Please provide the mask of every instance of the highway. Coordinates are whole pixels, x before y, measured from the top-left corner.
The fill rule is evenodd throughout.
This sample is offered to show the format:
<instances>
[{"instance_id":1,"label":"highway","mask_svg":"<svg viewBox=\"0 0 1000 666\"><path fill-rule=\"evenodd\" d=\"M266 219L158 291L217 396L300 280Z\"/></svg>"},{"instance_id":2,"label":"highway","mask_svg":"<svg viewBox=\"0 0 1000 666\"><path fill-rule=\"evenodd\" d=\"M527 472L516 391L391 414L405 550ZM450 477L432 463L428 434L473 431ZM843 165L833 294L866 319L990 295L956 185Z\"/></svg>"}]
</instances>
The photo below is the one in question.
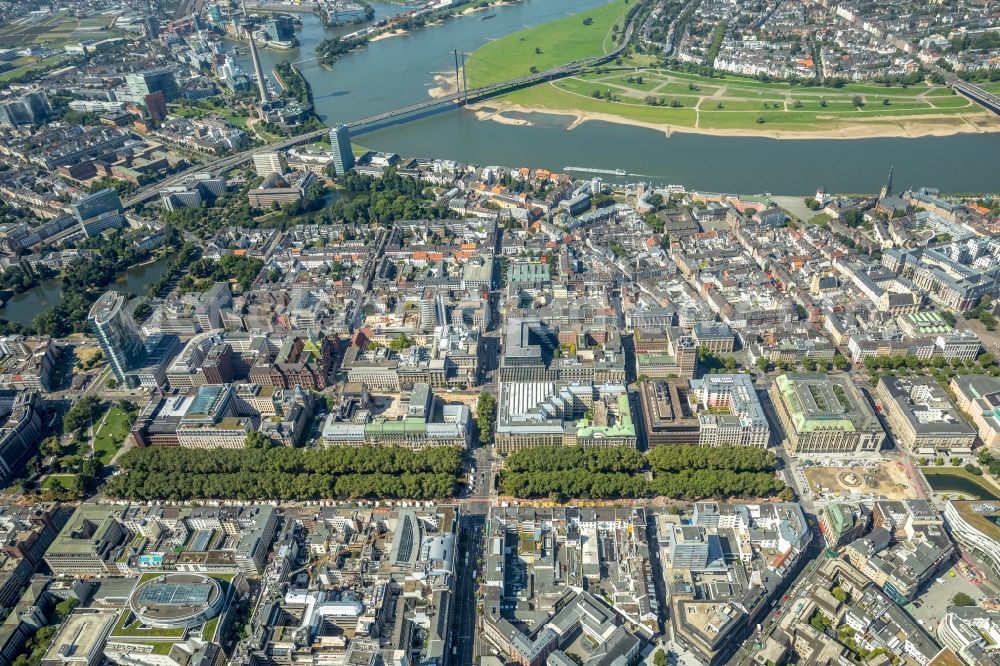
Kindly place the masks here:
<instances>
[{"instance_id":1,"label":"highway","mask_svg":"<svg viewBox=\"0 0 1000 666\"><path fill-rule=\"evenodd\" d=\"M610 52L597 56L577 60L548 70L501 82L467 89L445 96L394 109L345 123L352 131L383 122L444 106L460 107L469 102L474 102L522 88L577 74L586 69L615 59L625 51L630 41L639 4L634 4L628 15L625 32L619 45ZM300 134L265 146L259 146L211 161L192 166L161 181L143 188L123 203L126 208L131 208L155 198L161 189L179 184L192 174L207 172L218 175L251 161L253 154L266 150L283 150L299 145L316 142L325 138L329 130L325 128Z\"/></svg>"}]
</instances>

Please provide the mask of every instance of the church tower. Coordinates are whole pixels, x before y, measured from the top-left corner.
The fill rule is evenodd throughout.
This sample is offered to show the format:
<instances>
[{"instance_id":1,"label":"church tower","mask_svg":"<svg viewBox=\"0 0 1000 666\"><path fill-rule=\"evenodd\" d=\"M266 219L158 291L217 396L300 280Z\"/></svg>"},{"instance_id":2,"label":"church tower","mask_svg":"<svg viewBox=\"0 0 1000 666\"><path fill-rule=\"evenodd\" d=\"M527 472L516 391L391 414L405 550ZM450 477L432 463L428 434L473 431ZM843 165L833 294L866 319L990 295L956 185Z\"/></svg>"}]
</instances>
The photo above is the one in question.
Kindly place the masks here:
<instances>
[{"instance_id":1,"label":"church tower","mask_svg":"<svg viewBox=\"0 0 1000 666\"><path fill-rule=\"evenodd\" d=\"M893 179L893 173L894 167L890 167L888 178L886 183L881 190L879 199L884 199L892 195Z\"/></svg>"}]
</instances>

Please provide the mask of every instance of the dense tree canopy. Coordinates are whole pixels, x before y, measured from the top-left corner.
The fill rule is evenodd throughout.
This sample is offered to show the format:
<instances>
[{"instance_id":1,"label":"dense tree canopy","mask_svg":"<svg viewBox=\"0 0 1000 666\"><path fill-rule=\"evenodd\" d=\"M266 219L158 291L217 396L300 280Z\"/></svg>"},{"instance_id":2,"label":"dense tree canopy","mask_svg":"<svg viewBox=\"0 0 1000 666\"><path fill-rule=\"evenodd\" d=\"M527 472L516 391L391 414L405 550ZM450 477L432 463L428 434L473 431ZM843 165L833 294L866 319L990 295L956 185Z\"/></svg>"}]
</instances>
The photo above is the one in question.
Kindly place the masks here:
<instances>
[{"instance_id":1,"label":"dense tree canopy","mask_svg":"<svg viewBox=\"0 0 1000 666\"><path fill-rule=\"evenodd\" d=\"M194 278L203 279L209 279L215 281L226 281L235 280L243 290L247 289L260 272L264 262L260 259L232 254L226 254L216 261L207 258L198 260L191 265L190 273Z\"/></svg>"},{"instance_id":2,"label":"dense tree canopy","mask_svg":"<svg viewBox=\"0 0 1000 666\"><path fill-rule=\"evenodd\" d=\"M16 293L20 293L34 287L42 280L52 277L57 274L42 263L33 268L27 261L21 261L20 263L9 267L0 274L0 290L8 290Z\"/></svg>"},{"instance_id":3,"label":"dense tree canopy","mask_svg":"<svg viewBox=\"0 0 1000 666\"><path fill-rule=\"evenodd\" d=\"M655 447L645 454L650 466L654 471L673 472L709 469L739 471L769 471L775 468L775 455L768 450L752 447L723 446L717 447L705 447L690 445L681 446L663 446Z\"/></svg>"},{"instance_id":4,"label":"dense tree canopy","mask_svg":"<svg viewBox=\"0 0 1000 666\"><path fill-rule=\"evenodd\" d=\"M584 470L592 472L638 472L646 468L646 462L643 454L630 447L577 447L544 446L523 449L510 455L504 467L511 472L547 472Z\"/></svg>"},{"instance_id":5,"label":"dense tree canopy","mask_svg":"<svg viewBox=\"0 0 1000 666\"><path fill-rule=\"evenodd\" d=\"M424 193L425 184L413 178L399 175L393 168L380 178L349 172L338 177L338 182L350 192L352 196L339 199L323 213L335 221L342 221L365 225L372 223L386 224L396 220L426 218L442 218L450 213L445 205L432 206L429 198Z\"/></svg>"},{"instance_id":6,"label":"dense tree canopy","mask_svg":"<svg viewBox=\"0 0 1000 666\"><path fill-rule=\"evenodd\" d=\"M520 497L639 498L654 495L685 499L736 496L768 497L781 491L785 485L773 474L775 463L774 455L768 451L751 447L705 447L683 445L655 447L645 455L628 446L593 448L550 446L534 447L515 452L508 457L501 481L504 494ZM652 472L652 480L646 472Z\"/></svg>"},{"instance_id":7,"label":"dense tree canopy","mask_svg":"<svg viewBox=\"0 0 1000 666\"><path fill-rule=\"evenodd\" d=\"M59 337L87 330L87 316L93 302L117 276L120 272L148 258L150 254L148 250L140 249L133 244L122 234L96 236L86 240L83 247L94 251L94 255L71 262L62 273L62 298L57 305L38 314L31 323L37 334Z\"/></svg>"},{"instance_id":8,"label":"dense tree canopy","mask_svg":"<svg viewBox=\"0 0 1000 666\"><path fill-rule=\"evenodd\" d=\"M105 406L97 396L84 396L75 402L67 413L63 416L63 427L65 432L70 433L89 425L94 421L103 413Z\"/></svg>"},{"instance_id":9,"label":"dense tree canopy","mask_svg":"<svg viewBox=\"0 0 1000 666\"><path fill-rule=\"evenodd\" d=\"M457 476L461 467L461 453L457 448L437 447L419 451L387 447L332 447L320 450L285 448L214 449L210 450L152 447L128 451L119 460L123 473L113 478L106 487L108 495L136 500L209 498L228 499L299 499L365 497L427 499L454 495Z\"/></svg>"}]
</instances>

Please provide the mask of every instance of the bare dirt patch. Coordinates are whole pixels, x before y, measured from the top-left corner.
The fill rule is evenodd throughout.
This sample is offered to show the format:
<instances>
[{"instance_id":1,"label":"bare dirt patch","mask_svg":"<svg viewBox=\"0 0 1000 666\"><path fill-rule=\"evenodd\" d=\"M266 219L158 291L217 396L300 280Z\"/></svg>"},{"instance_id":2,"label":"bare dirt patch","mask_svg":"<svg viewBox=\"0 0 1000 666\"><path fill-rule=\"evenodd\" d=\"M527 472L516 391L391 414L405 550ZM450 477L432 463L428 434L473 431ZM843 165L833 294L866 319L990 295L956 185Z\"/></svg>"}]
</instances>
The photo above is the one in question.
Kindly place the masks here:
<instances>
[{"instance_id":1,"label":"bare dirt patch","mask_svg":"<svg viewBox=\"0 0 1000 666\"><path fill-rule=\"evenodd\" d=\"M805 469L805 474L813 492L817 495L857 494L871 494L891 500L898 500L910 498L914 496L904 469L898 462L886 461L871 467L809 467Z\"/></svg>"}]
</instances>

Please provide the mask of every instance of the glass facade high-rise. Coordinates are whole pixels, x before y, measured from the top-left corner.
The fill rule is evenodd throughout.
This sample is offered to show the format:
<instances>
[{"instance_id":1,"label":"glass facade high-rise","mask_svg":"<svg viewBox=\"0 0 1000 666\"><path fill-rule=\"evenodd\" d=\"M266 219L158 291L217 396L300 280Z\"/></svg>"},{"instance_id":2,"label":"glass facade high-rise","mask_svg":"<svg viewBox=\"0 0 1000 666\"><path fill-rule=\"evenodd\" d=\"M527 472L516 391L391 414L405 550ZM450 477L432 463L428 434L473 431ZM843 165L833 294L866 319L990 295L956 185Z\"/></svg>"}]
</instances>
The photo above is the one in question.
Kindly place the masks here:
<instances>
[{"instance_id":1,"label":"glass facade high-rise","mask_svg":"<svg viewBox=\"0 0 1000 666\"><path fill-rule=\"evenodd\" d=\"M43 91L30 91L17 98L10 99L0 102L0 125L14 126L35 124L43 122L51 115L51 104Z\"/></svg>"},{"instance_id":2,"label":"glass facade high-rise","mask_svg":"<svg viewBox=\"0 0 1000 666\"><path fill-rule=\"evenodd\" d=\"M125 78L127 88L132 102L143 103L146 95L155 92L162 92L166 100L170 101L177 97L179 92L174 72L168 69L160 68L135 73L127 74Z\"/></svg>"},{"instance_id":3,"label":"glass facade high-rise","mask_svg":"<svg viewBox=\"0 0 1000 666\"><path fill-rule=\"evenodd\" d=\"M78 221L83 222L110 211L124 212L119 194L113 188L106 188L81 198L72 205L74 215Z\"/></svg>"},{"instance_id":4,"label":"glass facade high-rise","mask_svg":"<svg viewBox=\"0 0 1000 666\"><path fill-rule=\"evenodd\" d=\"M107 229L120 228L125 225L124 209L118 192L111 188L106 188L80 199L72 205L74 215L87 236L93 236L102 232Z\"/></svg>"},{"instance_id":5,"label":"glass facade high-rise","mask_svg":"<svg viewBox=\"0 0 1000 666\"><path fill-rule=\"evenodd\" d=\"M146 350L136 324L126 308L126 296L118 292L108 291L95 302L89 313L88 322L119 383L123 385L128 385L127 375L129 371L139 366L145 358Z\"/></svg>"},{"instance_id":6,"label":"glass facade high-rise","mask_svg":"<svg viewBox=\"0 0 1000 666\"><path fill-rule=\"evenodd\" d=\"M354 156L352 150L349 129L345 124L339 124L330 129L330 138L336 175L339 176L345 173L353 167L355 163Z\"/></svg>"},{"instance_id":7,"label":"glass facade high-rise","mask_svg":"<svg viewBox=\"0 0 1000 666\"><path fill-rule=\"evenodd\" d=\"M263 27L269 39L274 41L293 42L295 39L293 18L287 15L275 15L272 19L264 24Z\"/></svg>"}]
</instances>

